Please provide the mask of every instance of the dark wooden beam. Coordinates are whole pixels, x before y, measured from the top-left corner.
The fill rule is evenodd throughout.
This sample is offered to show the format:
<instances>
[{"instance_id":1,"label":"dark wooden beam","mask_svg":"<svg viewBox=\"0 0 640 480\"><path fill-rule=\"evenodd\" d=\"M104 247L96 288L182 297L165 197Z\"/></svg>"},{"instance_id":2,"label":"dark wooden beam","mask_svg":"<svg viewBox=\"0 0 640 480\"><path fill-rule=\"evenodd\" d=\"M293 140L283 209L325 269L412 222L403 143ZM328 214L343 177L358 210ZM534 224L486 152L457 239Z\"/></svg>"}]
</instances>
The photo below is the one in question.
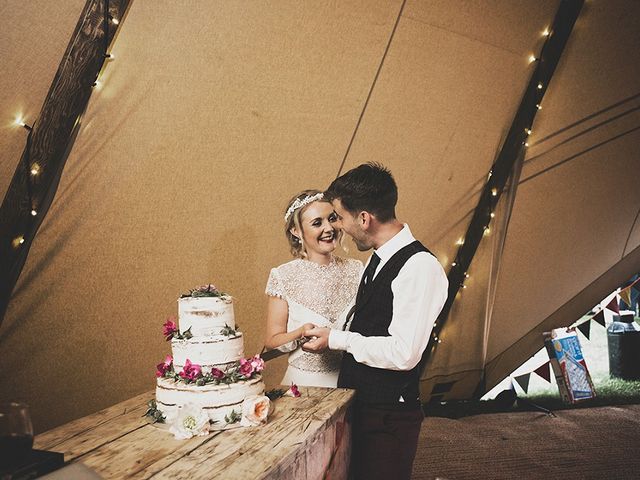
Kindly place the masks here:
<instances>
[{"instance_id":1,"label":"dark wooden beam","mask_svg":"<svg viewBox=\"0 0 640 480\"><path fill-rule=\"evenodd\" d=\"M95 82L101 70L105 66L106 54L131 0L87 0L52 83L37 120L30 126L25 148L0 208L0 326L4 317L12 292L26 261L31 244L53 200L82 115L86 108Z\"/></svg>"}]
</instances>

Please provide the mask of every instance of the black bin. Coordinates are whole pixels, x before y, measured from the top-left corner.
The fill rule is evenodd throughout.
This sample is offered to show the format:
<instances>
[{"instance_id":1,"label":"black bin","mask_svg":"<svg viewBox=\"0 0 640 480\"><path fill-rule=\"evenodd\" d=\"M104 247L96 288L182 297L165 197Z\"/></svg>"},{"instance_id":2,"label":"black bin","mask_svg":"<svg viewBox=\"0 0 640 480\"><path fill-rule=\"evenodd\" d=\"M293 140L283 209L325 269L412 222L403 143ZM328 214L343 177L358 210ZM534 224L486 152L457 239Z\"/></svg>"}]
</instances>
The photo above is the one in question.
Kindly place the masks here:
<instances>
[{"instance_id":1,"label":"black bin","mask_svg":"<svg viewBox=\"0 0 640 480\"><path fill-rule=\"evenodd\" d=\"M640 380L640 328L634 321L633 313L613 316L614 320L608 327L607 331L610 377L615 377L627 380Z\"/></svg>"}]
</instances>

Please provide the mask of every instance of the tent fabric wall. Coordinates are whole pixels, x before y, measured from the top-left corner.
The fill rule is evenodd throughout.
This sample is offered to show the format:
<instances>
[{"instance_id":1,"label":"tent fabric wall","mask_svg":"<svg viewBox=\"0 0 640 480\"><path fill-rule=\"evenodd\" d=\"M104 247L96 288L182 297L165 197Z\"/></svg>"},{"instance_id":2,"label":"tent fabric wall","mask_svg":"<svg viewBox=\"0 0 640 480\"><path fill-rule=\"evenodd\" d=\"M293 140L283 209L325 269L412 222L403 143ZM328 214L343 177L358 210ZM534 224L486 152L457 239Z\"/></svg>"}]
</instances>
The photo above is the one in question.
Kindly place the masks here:
<instances>
[{"instance_id":1,"label":"tent fabric wall","mask_svg":"<svg viewBox=\"0 0 640 480\"><path fill-rule=\"evenodd\" d=\"M552 328L570 325L602 298L640 269L637 241L628 241L640 204L640 193L634 173L640 171L638 148L640 144L640 116L638 99L628 100L638 94L640 71L640 39L637 35L637 22L640 6L636 3L630 12L626 2L589 3L579 19L567 49L534 124L530 150L525 161L509 227L493 317L488 369L492 358L508 350L517 350L514 356L531 355L541 346L541 333ZM584 290L585 302L577 317L556 316L556 312ZM588 288L593 281L604 275L626 257L625 268L619 268L617 276ZM508 368L494 371L488 385L494 385L511 372ZM523 336L528 339L526 347L513 345Z\"/></svg>"},{"instance_id":2,"label":"tent fabric wall","mask_svg":"<svg viewBox=\"0 0 640 480\"><path fill-rule=\"evenodd\" d=\"M289 197L301 189L326 186L336 173L399 10L400 3L356 4L281 4L277 10L267 3L238 4L203 2L188 5L169 2L133 2L112 49L116 60L108 65L83 119L83 125L69 157L57 196L36 238L6 315L1 341L10 354L2 358L2 395L18 396L32 404L39 430L93 411L154 387L154 367L169 351L160 331L166 317L177 313L176 298L188 288L210 281L236 296L236 319L245 335L245 353L254 354L260 351L264 329L265 286L270 268L290 259L281 220ZM284 370L282 363L269 369L268 382L278 383Z\"/></svg>"},{"instance_id":3,"label":"tent fabric wall","mask_svg":"<svg viewBox=\"0 0 640 480\"><path fill-rule=\"evenodd\" d=\"M281 221L287 199L302 188L325 188L337 173L353 136L353 142L342 171L366 161L381 161L393 171L400 189L398 215L448 268L501 142L508 129L532 70L527 58L543 44L542 30L552 21L559 2L446 2L353 0L348 2L132 2L113 45L114 60L104 69L101 88L94 92L69 158L55 200L33 244L0 331L0 398L25 400L32 405L37 430L46 429L153 388L155 365L170 351L160 331L166 317L176 314L178 294L207 281L234 295L237 321L245 335L245 353L259 352L264 331L265 285L270 268L290 259ZM627 114L564 143L572 135L566 128L598 112L639 92L626 74L634 40L624 13L636 5L620 1L585 8L536 121L532 141L555 135L528 153L514 198L503 197L496 225L512 210L510 223L504 225L504 255L496 262L502 244L497 230L486 238L474 260L468 286L454 308L425 376L425 393L437 382L457 380L448 397L469 398L486 368L494 382L518 364L539 341L539 328L577 294L582 301L603 289L602 282L582 296L578 294L617 265L629 266L640 240L639 226L632 227L640 202L637 192L629 192L630 170L638 166L637 137L630 133L526 181L530 176L639 124L635 114ZM278 383L286 366L283 359L268 364L266 379L270 386ZM63 17L69 37L82 7L80 2ZM0 36L18 59L17 30ZM62 39L47 71L52 76L66 44ZM0 105L13 117L13 95L0 97ZM20 145L13 156L2 154L2 168L19 158ZM15 92L21 89L2 72L0 81ZM487 298L488 285L495 285L495 302ZM50 45L43 45L42 56L54 56ZM352 246L346 255L367 258ZM578 302L572 310L591 308ZM10 15L21 15L17 3Z\"/></svg>"},{"instance_id":4,"label":"tent fabric wall","mask_svg":"<svg viewBox=\"0 0 640 480\"><path fill-rule=\"evenodd\" d=\"M589 2L583 9L535 121L520 179L497 276L496 297L492 304L485 361L467 353L469 347L478 349L477 332L485 315L486 279L490 256L482 250L478 252L471 266L468 287L454 306L442 336L443 342L428 367L421 390L427 395L437 382L457 381L446 398L454 398L475 381L482 381L486 390L491 388L542 347L542 332L572 323L608 293L640 269L635 219L640 207L640 197L633 172L640 171L640 158L636 152L640 141L640 116L638 112L639 42L634 24L640 12L638 5L620 1L603 3ZM462 363L474 358L478 361L476 367L469 363L466 372Z\"/></svg>"}]
</instances>

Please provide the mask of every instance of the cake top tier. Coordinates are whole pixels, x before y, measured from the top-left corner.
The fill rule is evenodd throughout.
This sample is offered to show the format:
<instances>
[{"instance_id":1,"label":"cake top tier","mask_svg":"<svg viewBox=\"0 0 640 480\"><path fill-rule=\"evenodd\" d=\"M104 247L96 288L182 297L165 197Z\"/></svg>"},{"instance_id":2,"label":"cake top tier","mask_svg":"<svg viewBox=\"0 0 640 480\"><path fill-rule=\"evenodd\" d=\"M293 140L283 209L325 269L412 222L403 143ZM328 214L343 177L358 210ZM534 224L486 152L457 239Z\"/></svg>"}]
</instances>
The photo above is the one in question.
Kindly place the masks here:
<instances>
[{"instance_id":1,"label":"cake top tier","mask_svg":"<svg viewBox=\"0 0 640 480\"><path fill-rule=\"evenodd\" d=\"M223 329L236 329L233 308L233 300L231 296L221 292L214 286L209 284L192 289L189 294L183 295L178 299L178 319L180 332L190 331L193 336L209 336L220 335Z\"/></svg>"},{"instance_id":2,"label":"cake top tier","mask_svg":"<svg viewBox=\"0 0 640 480\"><path fill-rule=\"evenodd\" d=\"M231 297L225 293L218 290L216 286L212 284L205 284L191 289L188 293L180 295L180 298L196 298L209 297L222 298Z\"/></svg>"}]
</instances>

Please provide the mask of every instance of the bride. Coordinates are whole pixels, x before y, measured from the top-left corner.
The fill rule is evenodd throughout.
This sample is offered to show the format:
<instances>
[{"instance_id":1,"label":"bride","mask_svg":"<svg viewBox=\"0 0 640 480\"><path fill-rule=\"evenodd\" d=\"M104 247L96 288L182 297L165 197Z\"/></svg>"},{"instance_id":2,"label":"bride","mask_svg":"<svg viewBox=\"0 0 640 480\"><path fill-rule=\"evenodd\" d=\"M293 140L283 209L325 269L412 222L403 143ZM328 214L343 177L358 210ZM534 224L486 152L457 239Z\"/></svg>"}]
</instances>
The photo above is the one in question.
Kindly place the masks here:
<instances>
[{"instance_id":1,"label":"bride","mask_svg":"<svg viewBox=\"0 0 640 480\"><path fill-rule=\"evenodd\" d=\"M334 226L338 218L331 205L319 190L305 190L290 200L284 218L286 236L295 259L272 269L266 287L268 299L265 347L269 349L278 348L283 351L289 351L288 367L281 384L288 385L292 383L308 386L336 387L343 352L327 350L321 354L304 352L295 342L304 335L305 330L316 326L342 329L347 314L354 302L363 267L360 261L353 259L345 259L332 255L343 232Z\"/></svg>"}]
</instances>

